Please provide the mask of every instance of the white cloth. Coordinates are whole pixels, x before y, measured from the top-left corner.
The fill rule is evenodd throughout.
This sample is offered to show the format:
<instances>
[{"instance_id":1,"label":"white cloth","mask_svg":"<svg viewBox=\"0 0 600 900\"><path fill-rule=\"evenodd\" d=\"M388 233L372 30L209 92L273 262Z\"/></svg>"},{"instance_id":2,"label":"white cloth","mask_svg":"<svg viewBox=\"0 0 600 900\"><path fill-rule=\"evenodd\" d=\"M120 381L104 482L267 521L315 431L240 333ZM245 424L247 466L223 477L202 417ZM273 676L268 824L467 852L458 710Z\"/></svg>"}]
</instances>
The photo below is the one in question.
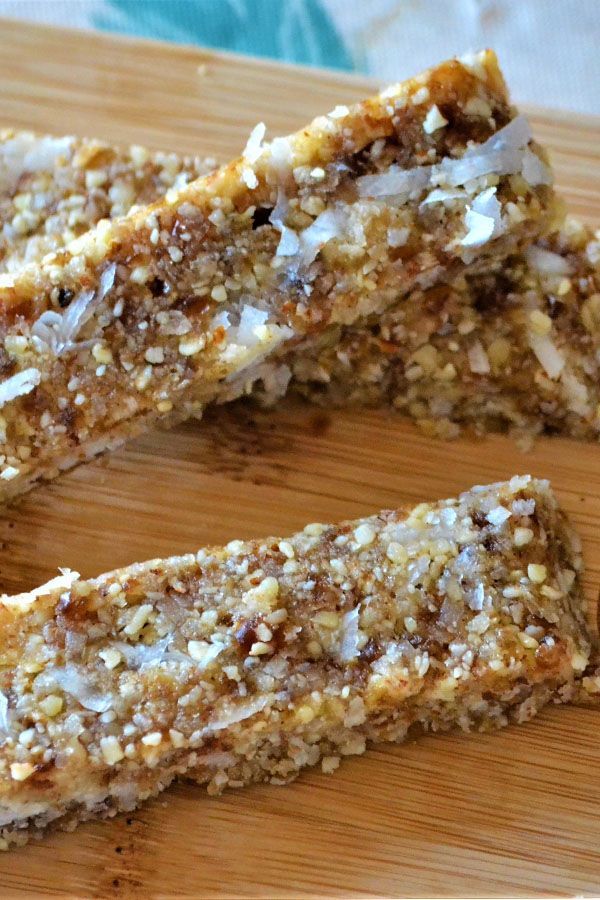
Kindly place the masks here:
<instances>
[{"instance_id":1,"label":"white cloth","mask_svg":"<svg viewBox=\"0 0 600 900\"><path fill-rule=\"evenodd\" d=\"M377 75L384 82L401 79L446 58L471 50L489 47L496 51L515 102L600 114L600 0L358 0L322 0L354 57L357 67Z\"/></svg>"}]
</instances>

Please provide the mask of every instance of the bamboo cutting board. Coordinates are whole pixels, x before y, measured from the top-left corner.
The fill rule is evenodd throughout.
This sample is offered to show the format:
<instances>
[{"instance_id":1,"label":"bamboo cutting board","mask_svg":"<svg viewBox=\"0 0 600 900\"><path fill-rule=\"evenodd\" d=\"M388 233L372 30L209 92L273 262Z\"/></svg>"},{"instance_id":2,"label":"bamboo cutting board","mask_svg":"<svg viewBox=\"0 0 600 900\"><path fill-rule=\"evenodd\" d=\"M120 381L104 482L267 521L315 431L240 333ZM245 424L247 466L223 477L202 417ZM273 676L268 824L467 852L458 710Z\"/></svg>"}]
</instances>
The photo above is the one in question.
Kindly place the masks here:
<instances>
[{"instance_id":1,"label":"bamboo cutting board","mask_svg":"<svg viewBox=\"0 0 600 900\"><path fill-rule=\"evenodd\" d=\"M567 708L549 710L534 722L490 736L448 735L370 751L365 757L347 760L333 777L310 771L289 787L260 786L211 799L199 788L180 784L130 817L91 824L0 857L0 896L155 897L341 897L574 895L600 893L600 712ZM82 468L35 492L0 517L0 589L11 592L29 588L54 575L58 565L73 567L86 576L149 557L189 551L205 543L292 531L310 521L353 517L385 507L448 496L466 488L526 471L549 478L582 534L587 562L586 587L593 619L600 580L600 449L559 439L540 440L528 456L503 437L444 444L427 440L410 425L385 411L327 413L289 403L268 414L243 406L209 415L204 422L140 440L106 460ZM271 135L293 130L314 115L370 92L374 85L358 79L181 48L0 22L0 124L71 132L226 158L240 151L252 126L264 119ZM534 109L530 112L536 133L553 151L558 180L575 214L600 223L600 120Z\"/></svg>"}]
</instances>

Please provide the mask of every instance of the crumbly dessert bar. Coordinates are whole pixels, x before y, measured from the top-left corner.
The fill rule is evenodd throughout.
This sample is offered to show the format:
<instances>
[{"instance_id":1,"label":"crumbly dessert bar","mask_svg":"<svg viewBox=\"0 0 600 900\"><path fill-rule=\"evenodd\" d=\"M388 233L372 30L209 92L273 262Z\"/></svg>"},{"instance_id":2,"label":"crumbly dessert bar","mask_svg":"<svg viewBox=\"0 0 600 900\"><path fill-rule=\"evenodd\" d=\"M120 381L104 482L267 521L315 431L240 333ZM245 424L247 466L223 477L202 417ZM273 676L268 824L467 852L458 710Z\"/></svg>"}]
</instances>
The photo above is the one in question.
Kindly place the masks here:
<instances>
[{"instance_id":1,"label":"crumbly dessert bar","mask_svg":"<svg viewBox=\"0 0 600 900\"><path fill-rule=\"evenodd\" d=\"M68 572L32 593L0 598L0 618L4 648L1 665L0 834L5 847L53 824L69 829L81 820L131 809L181 775L207 785L210 794L258 780L281 784L320 760L324 771L333 771L345 755L364 752L366 741L401 741L410 730L486 730L530 719L548 700L568 701L590 656L579 577L579 545L547 483L526 476L464 493L458 498L335 525L311 524L293 537L229 543L226 547L136 565L84 582Z\"/></svg>"},{"instance_id":2,"label":"crumbly dessert bar","mask_svg":"<svg viewBox=\"0 0 600 900\"><path fill-rule=\"evenodd\" d=\"M323 334L319 344L290 359L296 390L316 402L336 405L359 404L389 404L414 419L427 434L454 438L464 426L475 432L511 430L525 440L541 432L558 433L581 439L598 439L600 432L600 234L568 218L561 230L485 275L466 276L415 293L377 319Z\"/></svg>"},{"instance_id":3,"label":"crumbly dessert bar","mask_svg":"<svg viewBox=\"0 0 600 900\"><path fill-rule=\"evenodd\" d=\"M240 159L204 178L170 191L159 202L113 222L104 222L40 263L0 277L1 385L0 497L4 499L157 423L167 424L200 412L208 400L226 401L262 378L268 394L282 393L290 373L275 357L307 336L313 338L330 325L345 324L382 311L418 285L424 287L465 268L484 270L549 228L557 213L549 172L524 120L510 107L494 55L486 51L465 61L454 60L349 109L340 106L295 135L262 145L258 126ZM457 202L447 206L449 193Z\"/></svg>"},{"instance_id":4,"label":"crumbly dessert bar","mask_svg":"<svg viewBox=\"0 0 600 900\"><path fill-rule=\"evenodd\" d=\"M71 136L53 136L6 129L0 131L0 272L13 272L30 262L39 262L48 253L58 250L93 227L103 218L113 219L128 214L133 206L152 203L172 188L179 188L216 168L216 160L181 156L171 153L149 151L140 145L122 148L94 139L82 139Z\"/></svg>"}]
</instances>

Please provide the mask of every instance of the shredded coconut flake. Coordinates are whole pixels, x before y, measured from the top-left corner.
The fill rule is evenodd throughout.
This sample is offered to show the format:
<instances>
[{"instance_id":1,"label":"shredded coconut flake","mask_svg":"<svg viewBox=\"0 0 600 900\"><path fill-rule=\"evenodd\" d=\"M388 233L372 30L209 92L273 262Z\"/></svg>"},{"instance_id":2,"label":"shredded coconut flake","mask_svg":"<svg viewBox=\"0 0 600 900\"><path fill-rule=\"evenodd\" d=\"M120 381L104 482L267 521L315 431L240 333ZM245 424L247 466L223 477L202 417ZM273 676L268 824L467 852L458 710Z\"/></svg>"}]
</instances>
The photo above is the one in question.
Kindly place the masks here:
<instances>
[{"instance_id":1,"label":"shredded coconut flake","mask_svg":"<svg viewBox=\"0 0 600 900\"><path fill-rule=\"evenodd\" d=\"M496 187L492 187L485 190L475 197L465 216L465 223L467 227L467 233L461 241L462 246L471 247L480 246L503 232L504 228L501 215L502 208L496 197Z\"/></svg>"},{"instance_id":2,"label":"shredded coconut flake","mask_svg":"<svg viewBox=\"0 0 600 900\"><path fill-rule=\"evenodd\" d=\"M254 171L248 165L242 168L241 176L244 182L249 189L252 190L256 188L258 184L258 180Z\"/></svg>"},{"instance_id":3,"label":"shredded coconut flake","mask_svg":"<svg viewBox=\"0 0 600 900\"><path fill-rule=\"evenodd\" d=\"M268 321L268 312L255 308L249 305L245 305L242 311L236 337L236 342L250 347L258 341L257 330Z\"/></svg>"},{"instance_id":4,"label":"shredded coconut flake","mask_svg":"<svg viewBox=\"0 0 600 900\"><path fill-rule=\"evenodd\" d=\"M457 189L451 189L447 190L438 188L430 192L421 203L421 206L457 200L461 200L466 201L468 196L465 191Z\"/></svg>"},{"instance_id":5,"label":"shredded coconut flake","mask_svg":"<svg viewBox=\"0 0 600 900\"><path fill-rule=\"evenodd\" d=\"M253 698L247 702L234 706L227 712L222 712L221 716L209 723L207 731L217 731L225 729L246 719L251 717L271 703L272 698L268 696L262 696Z\"/></svg>"},{"instance_id":6,"label":"shredded coconut flake","mask_svg":"<svg viewBox=\"0 0 600 900\"><path fill-rule=\"evenodd\" d=\"M216 768L223 769L235 764L237 760L235 754L219 751L214 751L216 752L201 755L196 758L196 765L204 765L211 768Z\"/></svg>"},{"instance_id":7,"label":"shredded coconut flake","mask_svg":"<svg viewBox=\"0 0 600 900\"><path fill-rule=\"evenodd\" d=\"M467 228L467 232L461 241L461 246L468 247L478 247L488 242L492 237L494 229L494 219L469 208L465 215L465 224Z\"/></svg>"},{"instance_id":8,"label":"shredded coconut flake","mask_svg":"<svg viewBox=\"0 0 600 900\"><path fill-rule=\"evenodd\" d=\"M61 668L48 669L44 674L44 679L49 679L73 697L85 708L98 713L107 711L112 706L112 695L101 694L91 680L88 674L79 670L75 665L69 664Z\"/></svg>"},{"instance_id":9,"label":"shredded coconut flake","mask_svg":"<svg viewBox=\"0 0 600 900\"><path fill-rule=\"evenodd\" d=\"M82 291L72 302L63 315L61 323L57 335L57 355L70 348L75 338L85 323L91 315L93 311L92 305L94 298L94 291Z\"/></svg>"},{"instance_id":10,"label":"shredded coconut flake","mask_svg":"<svg viewBox=\"0 0 600 900\"><path fill-rule=\"evenodd\" d=\"M360 605L343 615L341 626L339 657L342 662L348 662L354 659L358 656L359 621Z\"/></svg>"},{"instance_id":11,"label":"shredded coconut flake","mask_svg":"<svg viewBox=\"0 0 600 900\"><path fill-rule=\"evenodd\" d=\"M186 665L194 664L189 656L178 651L168 651L167 649L171 641L171 637L167 636L153 644L147 645L141 643L132 644L125 641L113 642L110 646L121 653L130 668L138 670L159 666L162 662L175 662Z\"/></svg>"},{"instance_id":12,"label":"shredded coconut flake","mask_svg":"<svg viewBox=\"0 0 600 900\"><path fill-rule=\"evenodd\" d=\"M100 300L104 298L112 288L114 284L116 273L116 263L112 263L104 270L100 278L99 287L99 292Z\"/></svg>"},{"instance_id":13,"label":"shredded coconut flake","mask_svg":"<svg viewBox=\"0 0 600 900\"><path fill-rule=\"evenodd\" d=\"M341 204L327 209L322 213L306 228L302 232L297 233L283 224L283 219L287 210L281 191L278 196L278 205L271 215L270 222L281 231L281 239L275 255L289 257L291 269L295 271L299 268L309 266L316 258L320 250L326 243L335 238L341 238L344 234L347 215L345 206Z\"/></svg>"},{"instance_id":14,"label":"shredded coconut flake","mask_svg":"<svg viewBox=\"0 0 600 900\"><path fill-rule=\"evenodd\" d=\"M375 175L366 175L357 179L358 196L374 198L398 197L405 201L413 194L419 195L429 185L433 167L429 166L423 166L410 169L403 169L393 164L386 172Z\"/></svg>"},{"instance_id":15,"label":"shredded coconut flake","mask_svg":"<svg viewBox=\"0 0 600 900\"><path fill-rule=\"evenodd\" d=\"M494 225L493 237L498 236L504 229L501 216L502 208L496 196L497 187L492 187L485 190L475 197L471 205L472 209L477 212L493 219Z\"/></svg>"},{"instance_id":16,"label":"shredded coconut flake","mask_svg":"<svg viewBox=\"0 0 600 900\"><path fill-rule=\"evenodd\" d=\"M286 178L289 174L292 165L293 153L289 138L285 137L277 137L270 144L270 157L271 165L280 179Z\"/></svg>"},{"instance_id":17,"label":"shredded coconut flake","mask_svg":"<svg viewBox=\"0 0 600 900\"><path fill-rule=\"evenodd\" d=\"M535 511L535 499L519 499L514 501L513 500L512 509L514 515L523 516L531 516Z\"/></svg>"},{"instance_id":18,"label":"shredded coconut flake","mask_svg":"<svg viewBox=\"0 0 600 900\"><path fill-rule=\"evenodd\" d=\"M8 734L10 730L10 724L8 716L8 700L4 693L0 692L0 732Z\"/></svg>"},{"instance_id":19,"label":"shredded coconut flake","mask_svg":"<svg viewBox=\"0 0 600 900\"><path fill-rule=\"evenodd\" d=\"M297 255L300 250L300 241L296 232L283 224L281 227L281 238L276 253L277 256L287 256L292 257Z\"/></svg>"},{"instance_id":20,"label":"shredded coconut flake","mask_svg":"<svg viewBox=\"0 0 600 900\"><path fill-rule=\"evenodd\" d=\"M485 596L484 591L483 584L480 583L476 585L469 598L469 605L471 609L478 612L483 609L484 599Z\"/></svg>"},{"instance_id":21,"label":"shredded coconut flake","mask_svg":"<svg viewBox=\"0 0 600 900\"><path fill-rule=\"evenodd\" d=\"M329 117L334 119L346 117L349 113L349 108L344 105L338 105L329 113Z\"/></svg>"},{"instance_id":22,"label":"shredded coconut flake","mask_svg":"<svg viewBox=\"0 0 600 900\"><path fill-rule=\"evenodd\" d=\"M460 159L445 158L440 164L403 169L394 164L383 174L363 176L356 181L360 197L394 197L399 202L405 202L412 196L417 196L429 186L459 187L474 179L490 174L505 175L523 173L524 166L530 177L547 177L545 173L537 170L532 159L535 155L526 147L532 136L528 121L520 115L483 143L472 145ZM543 183L536 180L528 183L533 184Z\"/></svg>"},{"instance_id":23,"label":"shredded coconut flake","mask_svg":"<svg viewBox=\"0 0 600 900\"><path fill-rule=\"evenodd\" d=\"M552 184L553 179L551 170L545 165L541 159L528 148L524 150L523 162L521 172L524 178L530 185L534 186L542 184L547 185Z\"/></svg>"},{"instance_id":24,"label":"shredded coconut flake","mask_svg":"<svg viewBox=\"0 0 600 900\"><path fill-rule=\"evenodd\" d=\"M266 127L264 123L260 122L255 126L250 135L242 154L243 158L251 165L256 162L263 152L262 142L266 132Z\"/></svg>"},{"instance_id":25,"label":"shredded coconut flake","mask_svg":"<svg viewBox=\"0 0 600 900\"><path fill-rule=\"evenodd\" d=\"M409 228L405 227L403 228L388 228L387 235L388 245L394 248L403 246L406 244L410 234Z\"/></svg>"},{"instance_id":26,"label":"shredded coconut flake","mask_svg":"<svg viewBox=\"0 0 600 900\"><path fill-rule=\"evenodd\" d=\"M552 340L549 335L540 335L530 330L528 333L528 340L530 346L549 378L555 380L560 376L565 364L564 358Z\"/></svg>"},{"instance_id":27,"label":"shredded coconut flake","mask_svg":"<svg viewBox=\"0 0 600 900\"><path fill-rule=\"evenodd\" d=\"M22 132L3 144L0 153L0 186L12 191L17 186L19 179L23 173L44 171L53 172L61 158L68 159L71 155L75 140L71 137L58 138L52 137L45 137L41 138L31 132Z\"/></svg>"},{"instance_id":28,"label":"shredded coconut flake","mask_svg":"<svg viewBox=\"0 0 600 900\"><path fill-rule=\"evenodd\" d=\"M301 263L307 267L316 257L320 249L328 242L343 235L344 217L342 209L331 207L322 213L299 235L301 246Z\"/></svg>"},{"instance_id":29,"label":"shredded coconut flake","mask_svg":"<svg viewBox=\"0 0 600 900\"><path fill-rule=\"evenodd\" d=\"M487 354L480 341L475 341L469 348L467 354L470 368L473 373L478 374L488 374L490 371L490 363Z\"/></svg>"},{"instance_id":30,"label":"shredded coconut flake","mask_svg":"<svg viewBox=\"0 0 600 900\"><path fill-rule=\"evenodd\" d=\"M72 587L73 583L79 579L79 573L65 568L60 569L61 574L29 592L23 593L16 595L0 595L0 602L4 605L25 611L32 605L37 597L46 596L57 590L68 590Z\"/></svg>"},{"instance_id":31,"label":"shredded coconut flake","mask_svg":"<svg viewBox=\"0 0 600 900\"><path fill-rule=\"evenodd\" d=\"M33 337L49 348L56 356L64 352L85 347L88 343L78 344L75 340L81 329L89 320L104 298L113 287L116 273L116 264L112 263L105 269L100 278L98 292L86 290L77 295L62 315L53 310L46 310L34 324L31 331Z\"/></svg>"},{"instance_id":32,"label":"shredded coconut flake","mask_svg":"<svg viewBox=\"0 0 600 900\"><path fill-rule=\"evenodd\" d=\"M277 193L277 199L276 204L271 213L269 219L272 225L282 231L289 209L289 200L283 188L279 187Z\"/></svg>"},{"instance_id":33,"label":"shredded coconut flake","mask_svg":"<svg viewBox=\"0 0 600 900\"><path fill-rule=\"evenodd\" d=\"M34 390L40 383L41 379L41 374L39 370L35 368L28 368L19 372L0 384L0 408L17 397L27 394Z\"/></svg>"},{"instance_id":34,"label":"shredded coconut flake","mask_svg":"<svg viewBox=\"0 0 600 900\"><path fill-rule=\"evenodd\" d=\"M563 371L561 375L561 381L564 387L569 407L573 411L577 414L583 416L588 416L590 412L589 394L586 385L577 378L573 373L569 372Z\"/></svg>"}]
</instances>

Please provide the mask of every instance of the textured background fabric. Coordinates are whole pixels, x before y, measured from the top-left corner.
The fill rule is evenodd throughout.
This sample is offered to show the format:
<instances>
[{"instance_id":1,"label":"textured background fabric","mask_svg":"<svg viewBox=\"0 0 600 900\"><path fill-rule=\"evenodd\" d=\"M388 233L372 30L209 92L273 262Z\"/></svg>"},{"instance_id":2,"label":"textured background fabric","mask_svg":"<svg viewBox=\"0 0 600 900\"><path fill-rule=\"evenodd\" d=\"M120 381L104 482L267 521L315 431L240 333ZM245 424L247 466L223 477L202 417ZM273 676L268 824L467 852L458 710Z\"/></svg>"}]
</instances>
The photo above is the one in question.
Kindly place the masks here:
<instances>
[{"instance_id":1,"label":"textured background fabric","mask_svg":"<svg viewBox=\"0 0 600 900\"><path fill-rule=\"evenodd\" d=\"M491 45L499 54L515 100L600 114L600 0L0 0L0 15L191 43L300 63L369 73L384 82L398 80L448 56Z\"/></svg>"}]
</instances>

